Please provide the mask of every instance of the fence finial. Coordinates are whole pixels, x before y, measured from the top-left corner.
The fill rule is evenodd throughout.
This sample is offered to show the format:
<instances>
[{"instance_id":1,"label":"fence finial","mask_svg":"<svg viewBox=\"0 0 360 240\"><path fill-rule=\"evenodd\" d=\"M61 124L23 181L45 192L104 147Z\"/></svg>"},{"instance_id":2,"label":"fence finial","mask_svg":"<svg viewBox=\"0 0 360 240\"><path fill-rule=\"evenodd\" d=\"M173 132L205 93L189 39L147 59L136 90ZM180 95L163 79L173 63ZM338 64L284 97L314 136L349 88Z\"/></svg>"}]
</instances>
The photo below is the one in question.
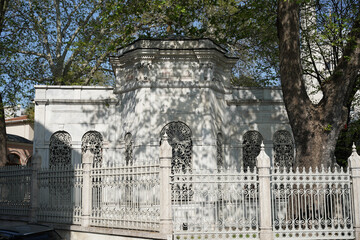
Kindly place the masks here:
<instances>
[{"instance_id":1,"label":"fence finial","mask_svg":"<svg viewBox=\"0 0 360 240\"><path fill-rule=\"evenodd\" d=\"M353 141L352 149L352 153L356 152L356 146L354 142Z\"/></svg>"},{"instance_id":2,"label":"fence finial","mask_svg":"<svg viewBox=\"0 0 360 240\"><path fill-rule=\"evenodd\" d=\"M352 148L352 153L348 159L350 167L353 168L360 168L360 157L357 152L356 150L356 146L355 143L353 143Z\"/></svg>"},{"instance_id":3,"label":"fence finial","mask_svg":"<svg viewBox=\"0 0 360 240\"><path fill-rule=\"evenodd\" d=\"M260 152L256 159L257 159L257 168L270 168L270 157L266 154L265 149L264 143L262 142L260 146L261 148L260 147Z\"/></svg>"}]
</instances>

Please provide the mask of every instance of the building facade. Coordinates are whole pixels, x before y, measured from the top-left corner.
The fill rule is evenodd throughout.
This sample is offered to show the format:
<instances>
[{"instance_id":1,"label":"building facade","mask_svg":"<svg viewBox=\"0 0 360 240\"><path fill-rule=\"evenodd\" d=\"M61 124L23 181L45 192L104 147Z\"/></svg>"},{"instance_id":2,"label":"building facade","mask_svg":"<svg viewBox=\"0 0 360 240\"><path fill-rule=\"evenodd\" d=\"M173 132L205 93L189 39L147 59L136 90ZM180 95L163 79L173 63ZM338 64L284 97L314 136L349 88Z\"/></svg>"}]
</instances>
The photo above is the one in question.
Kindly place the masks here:
<instances>
[{"instance_id":1,"label":"building facade","mask_svg":"<svg viewBox=\"0 0 360 240\"><path fill-rule=\"evenodd\" d=\"M117 54L109 58L116 76L116 83L114 87L64 86L36 86L35 103L35 135L34 144L42 158L44 166L57 162L68 163L80 163L82 154L88 149L95 153L94 161L106 163L110 162L158 159L158 147L162 137L166 133L170 138L174 156L179 159L172 164L182 164L182 167L201 168L205 166L212 168L227 167L253 167L262 141L266 147L266 152L273 157L273 164L292 164L294 152L291 132L280 88L253 88L235 87L230 84L231 70L237 59L227 56L225 50L208 39L167 39L163 40L139 40L124 48L118 49ZM63 149L59 151L60 144Z\"/></svg>"}]
</instances>

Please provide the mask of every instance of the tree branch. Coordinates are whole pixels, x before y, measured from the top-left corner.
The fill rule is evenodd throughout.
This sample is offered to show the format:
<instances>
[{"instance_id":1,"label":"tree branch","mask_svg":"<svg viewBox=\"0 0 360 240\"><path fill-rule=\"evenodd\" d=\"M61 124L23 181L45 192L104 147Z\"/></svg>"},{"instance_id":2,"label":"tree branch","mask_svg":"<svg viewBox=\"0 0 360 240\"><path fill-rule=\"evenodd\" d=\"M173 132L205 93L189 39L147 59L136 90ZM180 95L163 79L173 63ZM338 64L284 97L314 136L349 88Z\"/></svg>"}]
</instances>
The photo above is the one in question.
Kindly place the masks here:
<instances>
[{"instance_id":1,"label":"tree branch","mask_svg":"<svg viewBox=\"0 0 360 240\"><path fill-rule=\"evenodd\" d=\"M71 46L73 42L80 30L81 29L85 26L96 11L97 10L97 6L98 6L105 0L101 0L92 10L85 19L77 28L70 38L70 39L66 45L63 54L63 56L66 56L68 51Z\"/></svg>"}]
</instances>

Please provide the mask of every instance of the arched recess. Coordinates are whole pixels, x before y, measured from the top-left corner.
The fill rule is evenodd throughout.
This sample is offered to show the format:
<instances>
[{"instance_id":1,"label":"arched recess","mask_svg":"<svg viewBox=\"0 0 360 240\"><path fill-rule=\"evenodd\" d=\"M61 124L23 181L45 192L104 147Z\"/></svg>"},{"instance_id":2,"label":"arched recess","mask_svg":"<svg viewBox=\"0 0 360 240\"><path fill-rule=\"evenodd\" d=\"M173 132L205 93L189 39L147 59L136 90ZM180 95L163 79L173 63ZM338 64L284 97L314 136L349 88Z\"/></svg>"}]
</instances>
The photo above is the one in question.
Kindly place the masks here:
<instances>
[{"instance_id":1,"label":"arched recess","mask_svg":"<svg viewBox=\"0 0 360 240\"><path fill-rule=\"evenodd\" d=\"M94 156L93 163L101 163L102 161L102 154L103 142L103 138L101 134L99 132L95 131L89 131L85 133L82 138L82 154L89 150Z\"/></svg>"},{"instance_id":2,"label":"arched recess","mask_svg":"<svg viewBox=\"0 0 360 240\"><path fill-rule=\"evenodd\" d=\"M8 163L7 161L6 165L21 165L20 155L18 153L12 152L13 153L9 153L7 156L7 157Z\"/></svg>"},{"instance_id":3,"label":"arched recess","mask_svg":"<svg viewBox=\"0 0 360 240\"><path fill-rule=\"evenodd\" d=\"M131 133L129 132L127 133L126 133L124 138L125 146L125 160L126 166L130 165L130 167L133 163L133 138Z\"/></svg>"},{"instance_id":4,"label":"arched recess","mask_svg":"<svg viewBox=\"0 0 360 240\"><path fill-rule=\"evenodd\" d=\"M171 122L164 126L160 133L161 140L166 133L168 137L168 141L172 149L172 155L171 172L176 173L181 171L185 173L192 168L192 140L191 138L192 134L191 129L184 123L179 121Z\"/></svg>"},{"instance_id":5,"label":"arched recess","mask_svg":"<svg viewBox=\"0 0 360 240\"><path fill-rule=\"evenodd\" d=\"M65 131L57 131L50 137L49 152L49 166L64 165L70 165L71 163L71 137L69 133Z\"/></svg>"},{"instance_id":6,"label":"arched recess","mask_svg":"<svg viewBox=\"0 0 360 240\"><path fill-rule=\"evenodd\" d=\"M275 131L273 138L274 160L274 166L277 167L284 167L289 168L294 166L294 145L292 136L289 131L284 130L280 130L276 132Z\"/></svg>"},{"instance_id":7,"label":"arched recess","mask_svg":"<svg viewBox=\"0 0 360 240\"><path fill-rule=\"evenodd\" d=\"M261 134L257 131L253 130L246 132L243 137L243 168L246 169L249 167L252 171L256 165L256 159L260 152L261 144L263 140L263 138Z\"/></svg>"}]
</instances>

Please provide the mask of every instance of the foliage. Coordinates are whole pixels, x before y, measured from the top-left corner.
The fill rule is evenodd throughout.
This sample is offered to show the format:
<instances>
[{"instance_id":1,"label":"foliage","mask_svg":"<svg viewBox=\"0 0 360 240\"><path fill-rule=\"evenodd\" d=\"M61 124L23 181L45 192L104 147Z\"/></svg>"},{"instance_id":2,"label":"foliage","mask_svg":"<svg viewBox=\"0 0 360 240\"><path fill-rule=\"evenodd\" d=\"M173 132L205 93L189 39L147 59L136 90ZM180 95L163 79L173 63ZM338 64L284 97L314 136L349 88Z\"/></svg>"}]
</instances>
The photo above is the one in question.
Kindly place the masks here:
<instances>
[{"instance_id":1,"label":"foliage","mask_svg":"<svg viewBox=\"0 0 360 240\"><path fill-rule=\"evenodd\" d=\"M332 75L339 64L340 59L343 57L345 48L351 37L349 33L352 27L358 11L358 6L359 2L356 0L341 0L337 1L325 0L320 0L316 1L303 1L301 8L301 57L304 76L307 80L307 85L312 84L314 93L321 91L321 85Z\"/></svg>"},{"instance_id":2,"label":"foliage","mask_svg":"<svg viewBox=\"0 0 360 240\"><path fill-rule=\"evenodd\" d=\"M340 133L339 138L337 142L335 153L336 158L337 162L340 166L347 166L348 164L348 159L352 152L352 146L355 142L356 146L360 146L360 120L358 120L351 123L343 129Z\"/></svg>"}]
</instances>

